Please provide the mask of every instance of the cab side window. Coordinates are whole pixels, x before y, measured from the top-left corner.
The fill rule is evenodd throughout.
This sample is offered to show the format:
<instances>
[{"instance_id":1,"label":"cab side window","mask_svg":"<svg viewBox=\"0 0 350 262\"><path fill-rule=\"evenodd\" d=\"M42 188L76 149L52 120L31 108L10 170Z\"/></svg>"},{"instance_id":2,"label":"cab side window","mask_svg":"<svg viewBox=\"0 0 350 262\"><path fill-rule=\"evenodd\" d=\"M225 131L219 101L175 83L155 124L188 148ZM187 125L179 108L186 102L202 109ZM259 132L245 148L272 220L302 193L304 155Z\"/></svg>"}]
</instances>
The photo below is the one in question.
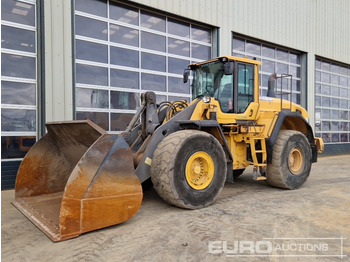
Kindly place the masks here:
<instances>
[{"instance_id":1,"label":"cab side window","mask_svg":"<svg viewBox=\"0 0 350 262\"><path fill-rule=\"evenodd\" d=\"M227 113L233 113L233 76L231 75L223 75L220 82L220 85L217 91L217 97L213 96L220 102L220 105L222 112Z\"/></svg>"},{"instance_id":2,"label":"cab side window","mask_svg":"<svg viewBox=\"0 0 350 262\"><path fill-rule=\"evenodd\" d=\"M254 101L254 65L244 64L238 64L238 97L237 113L243 113L249 105L250 103Z\"/></svg>"}]
</instances>

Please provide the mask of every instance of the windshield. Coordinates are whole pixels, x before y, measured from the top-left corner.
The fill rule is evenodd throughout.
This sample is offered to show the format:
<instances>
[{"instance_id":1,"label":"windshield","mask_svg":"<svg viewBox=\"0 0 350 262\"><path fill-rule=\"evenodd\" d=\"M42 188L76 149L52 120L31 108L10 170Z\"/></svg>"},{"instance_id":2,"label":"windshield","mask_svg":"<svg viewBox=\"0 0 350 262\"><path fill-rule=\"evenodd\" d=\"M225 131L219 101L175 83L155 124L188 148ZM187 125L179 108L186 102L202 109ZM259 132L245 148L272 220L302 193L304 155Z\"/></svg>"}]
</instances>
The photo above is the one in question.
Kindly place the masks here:
<instances>
[{"instance_id":1,"label":"windshield","mask_svg":"<svg viewBox=\"0 0 350 262\"><path fill-rule=\"evenodd\" d=\"M192 90L193 99L194 99L200 96L207 96L214 97L217 92L216 92L220 86L221 80L224 74L224 64L220 61L213 62L201 65L194 70L194 74Z\"/></svg>"}]
</instances>

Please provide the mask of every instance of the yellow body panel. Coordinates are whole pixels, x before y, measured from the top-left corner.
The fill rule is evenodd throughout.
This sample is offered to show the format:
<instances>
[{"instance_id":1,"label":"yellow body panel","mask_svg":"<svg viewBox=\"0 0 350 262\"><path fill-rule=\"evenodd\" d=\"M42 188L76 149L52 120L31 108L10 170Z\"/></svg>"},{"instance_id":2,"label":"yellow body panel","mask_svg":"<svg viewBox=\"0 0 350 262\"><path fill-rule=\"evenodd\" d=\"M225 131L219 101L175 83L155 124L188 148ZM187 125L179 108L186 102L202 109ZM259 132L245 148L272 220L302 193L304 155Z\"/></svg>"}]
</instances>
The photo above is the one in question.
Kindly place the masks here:
<instances>
[{"instance_id":1,"label":"yellow body panel","mask_svg":"<svg viewBox=\"0 0 350 262\"><path fill-rule=\"evenodd\" d=\"M262 163L258 163L257 159L255 159L256 153L250 141L260 139L260 143L265 143L265 139L270 137L276 123L278 115L281 110L281 100L276 98L264 98L258 102L252 102L247 108L245 112L241 114L227 113L222 113L219 102L213 98L210 98L210 103L204 103L203 100L199 101L190 120L202 120L210 118L210 111L216 111L217 120L221 126L230 131L224 133L234 160L233 165L233 169L242 169L247 167L252 164L257 167L261 167L266 168L266 156L265 154ZM306 110L298 105L282 99L282 109L291 109L292 112L300 111L301 115L306 119L308 118L308 114ZM247 145L250 145L254 161L253 162L247 161ZM294 130L298 130L297 125ZM304 132L304 130L299 130Z\"/></svg>"},{"instance_id":2,"label":"yellow body panel","mask_svg":"<svg viewBox=\"0 0 350 262\"><path fill-rule=\"evenodd\" d=\"M228 59L255 65L254 97L254 101L250 103L244 113L226 113L222 112L219 101L212 97L205 97L207 102L199 101L192 115L191 120L199 120L210 119L210 112L216 112L216 119L222 128L233 158L233 169L242 169L252 164L256 168L266 168L267 163L266 158L266 147L265 140L270 137L274 129L279 113L283 110L287 110L293 112L299 112L303 118L307 121L309 116L306 110L302 107L289 101L278 98L264 97L260 97L259 92L259 77L258 66L262 64L258 61L245 58L233 57L227 56ZM282 126L282 129L291 129L299 131L307 135L307 130L305 122L301 119L292 119L286 119ZM319 138L315 138L315 142L319 153L323 151L323 141ZM247 160L247 150L249 146L250 148L253 161L251 162ZM216 61L224 57L220 57L206 62L195 64L200 65L207 63ZM260 149L255 149L257 144ZM195 103L198 100L195 100L191 103ZM256 157L260 154L260 157Z\"/></svg>"}]
</instances>

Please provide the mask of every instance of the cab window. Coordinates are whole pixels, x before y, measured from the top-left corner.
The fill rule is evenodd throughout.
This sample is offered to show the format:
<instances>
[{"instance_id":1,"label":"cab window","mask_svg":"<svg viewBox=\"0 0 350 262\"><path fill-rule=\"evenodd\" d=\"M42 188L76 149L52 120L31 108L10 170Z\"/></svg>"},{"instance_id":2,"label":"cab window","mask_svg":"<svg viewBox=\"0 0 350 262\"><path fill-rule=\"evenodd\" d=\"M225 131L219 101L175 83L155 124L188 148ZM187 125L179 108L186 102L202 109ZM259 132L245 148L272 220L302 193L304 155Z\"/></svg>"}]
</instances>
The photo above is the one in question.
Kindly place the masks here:
<instances>
[{"instance_id":1,"label":"cab window","mask_svg":"<svg viewBox=\"0 0 350 262\"><path fill-rule=\"evenodd\" d=\"M233 113L233 97L234 99L233 92L233 76L231 75L223 75L220 82L220 85L214 97L219 101L221 109L222 112L227 113Z\"/></svg>"},{"instance_id":2,"label":"cab window","mask_svg":"<svg viewBox=\"0 0 350 262\"><path fill-rule=\"evenodd\" d=\"M249 105L250 103L254 101L254 65L246 64L238 64L238 89L237 96L238 94L237 101L237 113L243 113Z\"/></svg>"}]
</instances>

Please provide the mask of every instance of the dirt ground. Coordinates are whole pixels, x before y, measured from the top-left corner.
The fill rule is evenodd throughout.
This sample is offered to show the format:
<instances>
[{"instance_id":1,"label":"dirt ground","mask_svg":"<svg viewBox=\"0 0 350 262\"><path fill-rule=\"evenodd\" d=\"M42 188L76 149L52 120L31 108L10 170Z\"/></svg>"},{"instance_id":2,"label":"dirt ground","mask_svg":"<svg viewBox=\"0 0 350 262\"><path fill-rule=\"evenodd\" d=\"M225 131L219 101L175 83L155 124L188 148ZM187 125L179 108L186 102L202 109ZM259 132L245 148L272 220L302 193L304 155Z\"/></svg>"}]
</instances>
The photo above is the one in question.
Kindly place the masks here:
<instances>
[{"instance_id":1,"label":"dirt ground","mask_svg":"<svg viewBox=\"0 0 350 262\"><path fill-rule=\"evenodd\" d=\"M198 210L185 210L168 205L151 189L145 191L142 205L138 213L130 220L122 224L84 234L77 238L55 244L28 220L10 203L15 195L13 190L1 192L1 230L1 251L2 261L143 261L350 261L350 155L319 158L319 162L313 165L310 177L301 189L291 191L271 188L262 181L257 182L252 179L252 169L248 169L234 184L227 184L217 201L209 207Z\"/></svg>"}]
</instances>

